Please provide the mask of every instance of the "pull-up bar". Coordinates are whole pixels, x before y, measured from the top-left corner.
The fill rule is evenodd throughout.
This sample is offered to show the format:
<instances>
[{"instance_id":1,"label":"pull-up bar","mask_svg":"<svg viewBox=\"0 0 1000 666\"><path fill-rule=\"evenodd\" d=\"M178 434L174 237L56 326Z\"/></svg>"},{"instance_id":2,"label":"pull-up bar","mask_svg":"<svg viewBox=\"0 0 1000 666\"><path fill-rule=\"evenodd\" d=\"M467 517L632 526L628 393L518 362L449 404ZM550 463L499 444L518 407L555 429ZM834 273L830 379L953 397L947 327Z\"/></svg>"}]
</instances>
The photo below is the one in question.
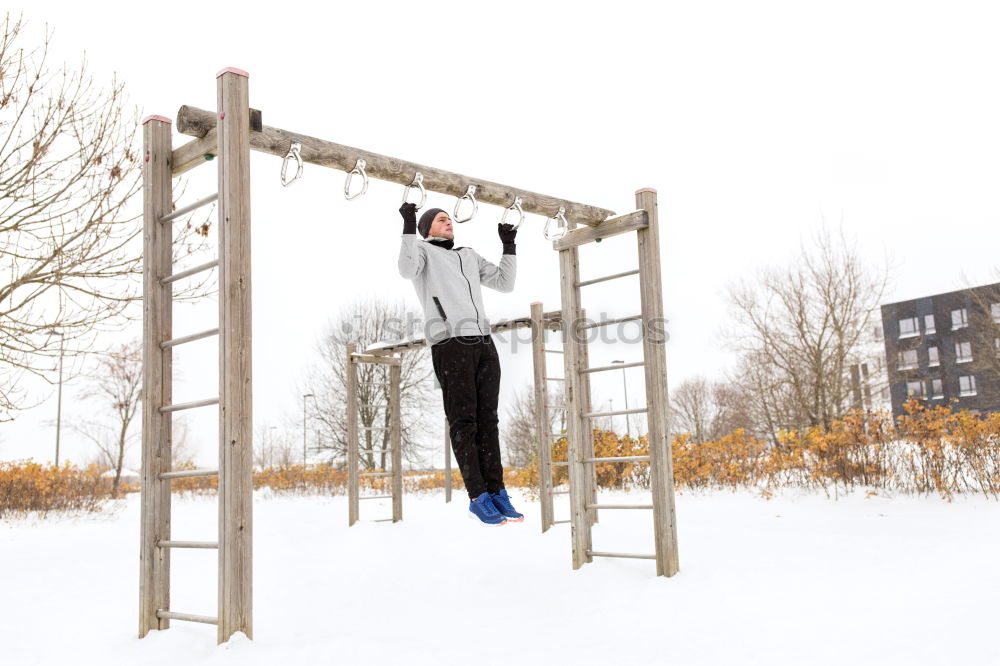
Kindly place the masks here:
<instances>
[{"instance_id":1,"label":"pull-up bar","mask_svg":"<svg viewBox=\"0 0 1000 666\"><path fill-rule=\"evenodd\" d=\"M359 159L364 159L368 176L406 186L412 184L416 172L423 174L423 185L427 190L462 198L468 191L469 185L474 185L478 201L509 208L519 196L524 212L553 217L563 208L566 219L589 226L596 226L616 213L606 209L556 198L415 163L260 124L250 132L250 149L285 158L293 141L300 144L299 154L303 162L340 170L348 173L354 170ZM216 113L185 105L178 110L176 128L180 133L198 138L174 150L173 173L177 175L216 154ZM259 122L260 114L250 114L255 125Z\"/></svg>"}]
</instances>

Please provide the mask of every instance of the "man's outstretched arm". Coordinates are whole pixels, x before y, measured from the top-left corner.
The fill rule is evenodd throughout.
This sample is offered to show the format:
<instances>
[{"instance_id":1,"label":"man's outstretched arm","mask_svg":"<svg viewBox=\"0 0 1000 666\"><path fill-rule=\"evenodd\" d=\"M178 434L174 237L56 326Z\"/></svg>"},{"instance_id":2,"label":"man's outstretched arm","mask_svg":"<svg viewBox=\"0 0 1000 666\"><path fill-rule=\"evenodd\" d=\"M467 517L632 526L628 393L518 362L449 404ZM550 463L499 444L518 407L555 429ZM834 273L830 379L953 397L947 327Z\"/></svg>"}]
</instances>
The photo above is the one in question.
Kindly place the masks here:
<instances>
[{"instance_id":1,"label":"man's outstretched arm","mask_svg":"<svg viewBox=\"0 0 1000 666\"><path fill-rule=\"evenodd\" d=\"M425 249L417 238L416 227L416 205L412 203L404 203L399 210L404 220L398 264L398 269L401 276L407 279L416 278L422 271L426 262Z\"/></svg>"},{"instance_id":2,"label":"man's outstretched arm","mask_svg":"<svg viewBox=\"0 0 1000 666\"><path fill-rule=\"evenodd\" d=\"M516 251L515 242L516 230L511 224L498 224L498 233L504 245L499 267L479 256L479 262L480 284L504 293L512 292L515 284L516 270Z\"/></svg>"}]
</instances>

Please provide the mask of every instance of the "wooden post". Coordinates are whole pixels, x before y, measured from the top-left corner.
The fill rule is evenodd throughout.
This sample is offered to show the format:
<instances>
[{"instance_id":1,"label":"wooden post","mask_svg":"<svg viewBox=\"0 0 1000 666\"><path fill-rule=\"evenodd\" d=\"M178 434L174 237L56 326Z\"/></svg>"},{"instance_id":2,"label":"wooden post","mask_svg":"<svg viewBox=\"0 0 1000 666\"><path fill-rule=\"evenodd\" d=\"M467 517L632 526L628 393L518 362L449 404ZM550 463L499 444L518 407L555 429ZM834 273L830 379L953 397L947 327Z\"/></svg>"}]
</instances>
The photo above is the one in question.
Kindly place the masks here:
<instances>
[{"instance_id":1,"label":"wooden post","mask_svg":"<svg viewBox=\"0 0 1000 666\"><path fill-rule=\"evenodd\" d=\"M401 366L397 364L389 367L390 384L390 433L392 476L392 522L402 521L403 492L402 473L401 442L400 386L401 380Z\"/></svg>"},{"instance_id":2,"label":"wooden post","mask_svg":"<svg viewBox=\"0 0 1000 666\"><path fill-rule=\"evenodd\" d=\"M546 407L548 396L547 374L544 347L546 333L543 318L543 308L541 302L533 302L530 306L532 341L532 352L534 376L534 416L537 441L537 461L539 476L539 493L541 508L541 532L546 532L552 525L554 518L552 486L551 448L552 444L551 430Z\"/></svg>"},{"instance_id":3,"label":"wooden post","mask_svg":"<svg viewBox=\"0 0 1000 666\"><path fill-rule=\"evenodd\" d=\"M666 337L663 313L657 197L655 189L645 188L635 191L636 208L645 210L648 216L648 227L637 231L641 299L643 319L643 342L651 484L654 512L654 532L657 575L672 576L679 571L669 412L667 378Z\"/></svg>"},{"instance_id":4,"label":"wooden post","mask_svg":"<svg viewBox=\"0 0 1000 666\"><path fill-rule=\"evenodd\" d=\"M573 568L577 569L593 560L588 553L592 548L589 514L586 508L589 496L587 478L589 473L584 462L584 439L588 425L582 417L585 401L584 394L585 386L580 370L580 352L579 337L584 334L580 327L579 259L577 245L559 251L562 316L562 328L564 339L564 364L569 483L571 535ZM570 218L567 225L572 229L577 225Z\"/></svg>"},{"instance_id":5,"label":"wooden post","mask_svg":"<svg viewBox=\"0 0 1000 666\"><path fill-rule=\"evenodd\" d=\"M170 548L157 548L158 541L170 539L170 481L160 479L160 473L171 471L171 437L172 413L159 413L158 407L172 403L172 348L160 349L160 343L172 338L172 285L159 283L172 272L172 224L159 222L172 206L171 147L171 120L161 116L149 116L143 120L144 161L142 168L144 209L144 238L142 435L139 615L139 639L150 630L169 628L169 619L157 619L157 611L169 609Z\"/></svg>"},{"instance_id":6,"label":"wooden post","mask_svg":"<svg viewBox=\"0 0 1000 666\"><path fill-rule=\"evenodd\" d=\"M445 478L444 482L445 488L445 502L449 504L452 499L452 457L450 433L450 426L446 416L445 418L444 425L445 472Z\"/></svg>"},{"instance_id":7,"label":"wooden post","mask_svg":"<svg viewBox=\"0 0 1000 666\"><path fill-rule=\"evenodd\" d=\"M217 75L219 169L218 210L219 230L219 351L220 357L219 448L219 528L218 643L226 642L237 631L252 639L252 364L250 158L248 74L228 67Z\"/></svg>"},{"instance_id":8,"label":"wooden post","mask_svg":"<svg viewBox=\"0 0 1000 666\"><path fill-rule=\"evenodd\" d=\"M353 526L359 519L359 473L358 466L359 462L358 441L358 396L356 364L353 355L356 348L356 344L347 344L346 349L345 369L346 381L347 459L348 479L349 526Z\"/></svg>"},{"instance_id":9,"label":"wooden post","mask_svg":"<svg viewBox=\"0 0 1000 666\"><path fill-rule=\"evenodd\" d=\"M582 442L584 447L583 452L586 459L595 457L594 424L590 419L586 419L582 422L586 425ZM591 373L581 375L581 408L583 413L588 413L592 411L591 385ZM589 498L588 503L594 505L598 504L597 495L597 465L587 465L588 473L585 477L587 484L586 493ZM581 370L589 368L589 339L590 331L599 329L587 329L581 332L579 343L579 366ZM588 512L591 526L598 521L598 512L595 508ZM586 309L580 307L580 320L587 321Z\"/></svg>"}]
</instances>

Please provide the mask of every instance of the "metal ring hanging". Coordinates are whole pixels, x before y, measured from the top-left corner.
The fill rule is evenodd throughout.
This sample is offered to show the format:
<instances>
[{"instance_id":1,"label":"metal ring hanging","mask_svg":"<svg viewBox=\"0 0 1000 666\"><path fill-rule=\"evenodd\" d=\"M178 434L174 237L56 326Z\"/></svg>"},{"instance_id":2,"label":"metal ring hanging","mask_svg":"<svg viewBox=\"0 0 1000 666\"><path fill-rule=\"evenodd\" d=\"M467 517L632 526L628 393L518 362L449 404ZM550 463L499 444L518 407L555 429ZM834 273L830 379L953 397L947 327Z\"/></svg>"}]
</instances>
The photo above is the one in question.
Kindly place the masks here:
<instances>
[{"instance_id":1,"label":"metal ring hanging","mask_svg":"<svg viewBox=\"0 0 1000 666\"><path fill-rule=\"evenodd\" d=\"M284 186L287 186L300 178L303 174L304 166L300 153L301 145L299 142L292 142L289 151L284 158L281 173L281 181ZM294 158L297 164L297 168L295 176L290 181L287 177L287 168L290 158Z\"/></svg>"},{"instance_id":2,"label":"metal ring hanging","mask_svg":"<svg viewBox=\"0 0 1000 666\"><path fill-rule=\"evenodd\" d=\"M457 200L454 211L454 218L456 223L464 223L474 218L478 210L478 203L474 196L476 191L476 185L469 185L465 194ZM459 211L462 201L467 199L471 201L473 205L473 210L471 215L464 219L459 217Z\"/></svg>"},{"instance_id":3,"label":"metal ring hanging","mask_svg":"<svg viewBox=\"0 0 1000 666\"><path fill-rule=\"evenodd\" d=\"M407 198L411 188L418 187L421 194L421 198L420 202L417 206L417 210L423 207L423 206L426 201L426 191L423 185L423 176L421 172L416 172L414 179L406 188L404 191L403 199L403 203L407 203Z\"/></svg>"},{"instance_id":4,"label":"metal ring hanging","mask_svg":"<svg viewBox=\"0 0 1000 666\"><path fill-rule=\"evenodd\" d=\"M364 159L358 159L353 170L348 173L344 187L344 194L347 200L352 200L361 196L366 193L368 187L369 181L367 174L365 170L366 162ZM361 190L357 193L353 195L350 194L350 186L352 178L355 174L360 174L363 179L363 184Z\"/></svg>"},{"instance_id":5,"label":"metal ring hanging","mask_svg":"<svg viewBox=\"0 0 1000 666\"><path fill-rule=\"evenodd\" d=\"M522 197L515 197L513 204L509 207L505 209L501 220L501 224L507 224L506 220L509 212L516 210L519 214L519 219L517 224L513 225L513 229L516 231L523 222L525 218L525 214L521 206L522 201Z\"/></svg>"},{"instance_id":6,"label":"metal ring hanging","mask_svg":"<svg viewBox=\"0 0 1000 666\"><path fill-rule=\"evenodd\" d=\"M568 231L568 223L565 217L565 208L561 205L556 215L548 219L544 228L544 235L547 240L552 241L556 241L565 236ZM557 234L550 234L550 225L554 220L557 224L557 229L560 230Z\"/></svg>"}]
</instances>

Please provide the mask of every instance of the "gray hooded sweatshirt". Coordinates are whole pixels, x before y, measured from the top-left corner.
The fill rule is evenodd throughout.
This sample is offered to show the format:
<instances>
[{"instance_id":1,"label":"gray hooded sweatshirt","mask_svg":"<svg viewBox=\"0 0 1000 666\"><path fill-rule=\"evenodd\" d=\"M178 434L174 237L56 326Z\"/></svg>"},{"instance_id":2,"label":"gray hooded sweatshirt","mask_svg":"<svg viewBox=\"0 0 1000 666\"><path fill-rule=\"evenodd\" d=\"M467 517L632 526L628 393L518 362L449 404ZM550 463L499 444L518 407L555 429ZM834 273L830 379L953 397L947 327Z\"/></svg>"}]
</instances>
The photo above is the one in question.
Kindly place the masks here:
<instances>
[{"instance_id":1,"label":"gray hooded sweatshirt","mask_svg":"<svg viewBox=\"0 0 1000 666\"><path fill-rule=\"evenodd\" d=\"M491 331L482 302L481 285L505 293L513 291L516 271L516 254L502 254L499 266L492 264L470 247L455 247L449 249L428 241L444 239L422 239L416 234L403 233L398 263L399 275L412 281L424 313L424 334L429 346L450 337L473 335L489 335Z\"/></svg>"}]
</instances>

